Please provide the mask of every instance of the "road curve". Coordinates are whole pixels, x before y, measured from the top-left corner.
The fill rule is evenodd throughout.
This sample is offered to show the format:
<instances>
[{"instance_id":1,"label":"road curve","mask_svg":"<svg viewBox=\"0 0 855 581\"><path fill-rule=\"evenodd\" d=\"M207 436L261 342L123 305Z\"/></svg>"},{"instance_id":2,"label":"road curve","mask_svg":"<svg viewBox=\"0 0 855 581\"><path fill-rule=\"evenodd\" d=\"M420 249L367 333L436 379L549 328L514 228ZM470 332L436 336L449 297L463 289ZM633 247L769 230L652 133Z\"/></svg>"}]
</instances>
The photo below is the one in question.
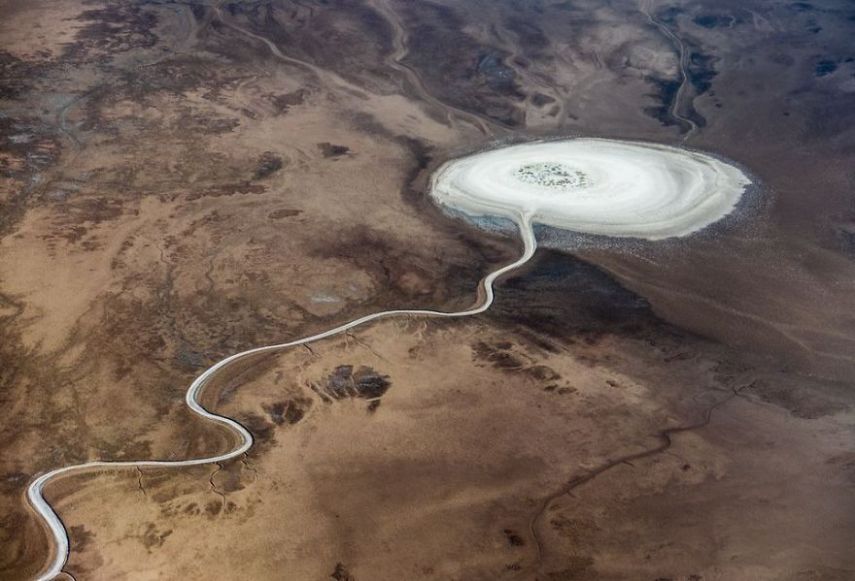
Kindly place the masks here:
<instances>
[{"instance_id":1,"label":"road curve","mask_svg":"<svg viewBox=\"0 0 855 581\"><path fill-rule=\"evenodd\" d=\"M238 360L257 354L275 352L327 338L378 319L402 315L452 318L475 315L487 311L494 301L493 284L497 278L525 264L534 254L537 244L532 225L532 214L526 213L514 215L525 249L517 260L490 273L481 281L479 289L483 288L483 299L467 310L452 312L401 309L384 311L364 316L321 333L284 343L254 348L229 356L210 367L193 381L185 395L185 402L192 411L203 418L221 424L240 436L242 443L229 452L216 456L180 461L151 460L118 462L96 461L58 468L36 478L27 488L27 497L33 509L44 522L53 538L55 546L50 564L36 577L37 581L51 581L61 574L68 558L70 549L68 533L60 518L44 497L43 490L45 485L58 477L95 469L150 468L177 468L222 462L235 458L249 450L254 441L248 430L234 420L208 411L197 400L206 385L217 373Z\"/></svg>"}]
</instances>

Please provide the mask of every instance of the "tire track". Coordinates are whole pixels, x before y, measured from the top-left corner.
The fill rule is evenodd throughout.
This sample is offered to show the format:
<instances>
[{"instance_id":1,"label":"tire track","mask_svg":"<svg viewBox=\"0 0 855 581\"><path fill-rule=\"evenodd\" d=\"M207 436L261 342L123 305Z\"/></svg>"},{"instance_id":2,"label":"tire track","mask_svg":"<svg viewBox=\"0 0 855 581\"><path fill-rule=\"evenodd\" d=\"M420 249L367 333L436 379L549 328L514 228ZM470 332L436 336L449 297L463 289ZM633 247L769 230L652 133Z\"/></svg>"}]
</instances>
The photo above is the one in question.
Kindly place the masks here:
<instances>
[{"instance_id":1,"label":"tire track","mask_svg":"<svg viewBox=\"0 0 855 581\"><path fill-rule=\"evenodd\" d=\"M699 128L697 124L690 118L680 114L680 104L685 92L686 86L689 82L688 67L688 53L684 42L663 23L655 18L651 12L652 0L638 0L639 9L647 18L650 24L657 28L675 47L678 51L679 57L679 68L681 81L670 109L670 113L672 117L688 125L689 129L684 134L681 140L684 144ZM689 106L693 100L689 98Z\"/></svg>"},{"instance_id":2,"label":"tire track","mask_svg":"<svg viewBox=\"0 0 855 581\"><path fill-rule=\"evenodd\" d=\"M560 489L543 500L541 504L529 523L529 533L535 544L537 562L536 567L541 567L544 556L544 547L542 538L538 535L537 530L539 524L548 509L555 500L570 493L575 489L593 480L602 474L621 464L629 464L633 461L650 457L668 451L673 443L673 436L683 433L705 428L711 422L714 411L740 395L743 390L751 388L754 384L753 382L738 388L733 388L728 396L723 398L706 408L700 421L686 425L663 429L654 436L661 442L656 446L642 451L622 456L612 460L608 460L598 467L573 477Z\"/></svg>"},{"instance_id":3,"label":"tire track","mask_svg":"<svg viewBox=\"0 0 855 581\"><path fill-rule=\"evenodd\" d=\"M389 0L377 0L374 4L375 10L381 14L393 30L393 53L386 59L389 66L403 75L406 80L413 88L421 100L433 106L446 112L446 118L450 125L454 125L454 117L458 117L466 121L486 136L490 137L494 136L496 131L507 134L510 130L482 116L468 112L448 104L433 96L427 89L417 71L403 62L409 53L406 29L390 4Z\"/></svg>"}]
</instances>

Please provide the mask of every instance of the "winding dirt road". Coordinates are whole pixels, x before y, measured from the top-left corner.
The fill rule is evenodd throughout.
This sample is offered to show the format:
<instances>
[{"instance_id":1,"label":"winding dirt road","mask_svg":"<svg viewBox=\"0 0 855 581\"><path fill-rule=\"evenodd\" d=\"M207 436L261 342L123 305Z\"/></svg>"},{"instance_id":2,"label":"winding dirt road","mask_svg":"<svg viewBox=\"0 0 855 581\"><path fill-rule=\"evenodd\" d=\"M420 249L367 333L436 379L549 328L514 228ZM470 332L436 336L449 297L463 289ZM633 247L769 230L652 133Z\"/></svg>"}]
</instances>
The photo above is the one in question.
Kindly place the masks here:
<instances>
[{"instance_id":1,"label":"winding dirt road","mask_svg":"<svg viewBox=\"0 0 855 581\"><path fill-rule=\"evenodd\" d=\"M467 310L456 312L447 312L427 310L388 310L362 317L321 333L288 342L251 349L235 354L220 361L208 369L193 381L185 395L185 402L190 409L201 417L224 426L238 436L240 444L231 451L215 456L179 461L155 460L129 461L94 461L55 469L36 478L27 488L27 497L33 509L43 521L52 536L54 546L50 562L36 578L39 581L51 580L62 574L70 552L70 543L67 531L59 516L44 497L44 489L47 484L61 477L89 471L110 469L178 468L223 462L239 457L251 448L253 439L249 431L235 420L206 410L198 401L203 389L215 375L230 365L250 356L281 351L293 347L307 344L345 332L355 327L383 318L396 316L463 317L479 314L489 309L494 299L493 284L497 278L526 263L534 254L536 243L530 216L519 214L515 218L525 248L519 259L489 274L481 281L475 306ZM406 78L421 98L430 106L446 110L450 123L454 124L455 115L486 135L493 135L492 126L497 130L501 129L475 115L455 108L432 97L426 89L415 71L400 62L407 54L405 33L391 8L381 2L382 13L396 32L395 53L390 58L389 64ZM334 87L347 90L358 90L353 84L336 74L308 62L285 55L272 40L225 20L219 4L214 6L215 18L234 31L265 44L276 58L305 70ZM76 136L66 128L65 114L67 109L90 94L85 92L63 105L57 116L60 127L77 147L81 144Z\"/></svg>"},{"instance_id":2,"label":"winding dirt road","mask_svg":"<svg viewBox=\"0 0 855 581\"><path fill-rule=\"evenodd\" d=\"M457 108L433 96L427 88L416 70L406 64L404 60L409 53L408 42L409 38L405 28L397 14L387 0L380 0L374 4L375 9L385 18L394 32L393 37L393 51L387 58L387 64L392 68L400 73L411 86L421 100L436 109L445 111L448 123L453 126L456 116L470 124L486 136L495 136L496 133L506 134L511 130L486 117Z\"/></svg>"},{"instance_id":3,"label":"winding dirt road","mask_svg":"<svg viewBox=\"0 0 855 581\"><path fill-rule=\"evenodd\" d=\"M43 572L35 578L39 581L50 581L60 575L68 559L70 548L68 533L59 516L44 497L44 486L60 477L94 470L111 469L178 468L223 462L236 458L248 451L254 442L249 431L235 420L206 410L198 401L203 389L215 375L237 361L257 354L278 352L293 347L307 344L345 332L355 327L384 318L399 316L413 316L455 318L471 316L482 313L489 309L494 300L493 284L501 276L525 264L533 256L537 245L530 214L520 214L514 217L524 245L524 251L517 260L490 273L481 282L478 289L478 299L472 308L456 312L447 312L428 310L388 310L364 316L321 333L284 343L250 349L225 358L206 370L193 381L186 393L185 400L189 408L201 417L219 424L233 431L240 439L240 445L228 452L215 456L179 461L151 460L119 462L96 461L59 468L42 475L35 479L27 489L28 499L33 509L44 522L53 538L54 548L51 560Z\"/></svg>"}]
</instances>

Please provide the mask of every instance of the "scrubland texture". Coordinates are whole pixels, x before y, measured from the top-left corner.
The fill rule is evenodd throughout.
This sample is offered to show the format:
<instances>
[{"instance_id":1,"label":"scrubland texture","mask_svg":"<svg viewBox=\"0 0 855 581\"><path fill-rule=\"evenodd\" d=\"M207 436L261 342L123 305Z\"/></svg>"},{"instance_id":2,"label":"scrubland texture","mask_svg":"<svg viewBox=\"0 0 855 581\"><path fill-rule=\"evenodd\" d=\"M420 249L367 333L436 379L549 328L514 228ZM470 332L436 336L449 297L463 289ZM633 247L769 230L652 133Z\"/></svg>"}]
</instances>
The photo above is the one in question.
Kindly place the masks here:
<instances>
[{"instance_id":1,"label":"scrubland texture","mask_svg":"<svg viewBox=\"0 0 855 581\"><path fill-rule=\"evenodd\" d=\"M71 532L69 572L78 579L219 578L316 579L851 579L855 457L853 458L855 221L851 199L855 117L852 43L855 9L845 1L720 2L363 0L224 2L8 1L0 27L0 579L28 579L50 560L49 538L25 502L26 485L45 470L90 460L179 459L219 453L235 444L229 433L189 415L182 398L193 377L229 353L310 334L370 312L401 307L459 310L473 304L481 277L520 253L517 239L486 233L442 214L427 197L429 175L447 160L518 141L571 136L640 140L713 152L748 169L764 190L711 228L679 240L577 240L562 252L541 251L526 270L502 281L494 308L477 318L457 321L391 320L233 369L202 395L206 407L241 420L258 442L245 457L225 464L175 471L101 471L59 480L44 489Z\"/></svg>"}]
</instances>

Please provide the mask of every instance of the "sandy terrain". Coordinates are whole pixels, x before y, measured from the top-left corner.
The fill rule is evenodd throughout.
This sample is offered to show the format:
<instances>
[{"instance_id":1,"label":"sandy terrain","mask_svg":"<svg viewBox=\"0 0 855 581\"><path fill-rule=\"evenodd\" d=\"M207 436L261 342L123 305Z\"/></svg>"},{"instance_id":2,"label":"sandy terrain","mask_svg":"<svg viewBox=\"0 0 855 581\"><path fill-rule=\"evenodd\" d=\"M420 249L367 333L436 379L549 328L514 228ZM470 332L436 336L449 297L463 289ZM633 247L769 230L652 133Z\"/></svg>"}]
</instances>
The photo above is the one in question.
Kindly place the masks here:
<instances>
[{"instance_id":1,"label":"sandy terrain","mask_svg":"<svg viewBox=\"0 0 855 581\"><path fill-rule=\"evenodd\" d=\"M448 159L521 140L580 135L687 145L736 161L764 186L719 226L680 242L609 241L540 230L541 240L564 253L541 251L527 272L505 282L493 311L469 321L396 320L238 368L205 396L210 407L240 419L260 442L241 462L182 471L108 472L64 479L45 490L70 528L72 548L68 569L78 579L224 578L323 579L847 579L855 569L847 543L855 529L852 450L855 218L852 209L852 8L842 1L680 3L343 0L200 4L157 2L9 2L0 29L0 431L0 579L30 579L49 559L47 537L23 497L27 484L40 472L86 460L179 459L225 451L234 443L229 434L193 419L182 400L192 377L231 352L306 335L367 313L394 307L458 309L471 305L479 278L519 253L518 241L445 217L426 197L428 175Z\"/></svg>"},{"instance_id":2,"label":"sandy terrain","mask_svg":"<svg viewBox=\"0 0 855 581\"><path fill-rule=\"evenodd\" d=\"M440 323L416 318L384 322L274 358L208 392L208 406L249 426L258 442L246 459L180 474L150 470L67 479L51 493L79 544L69 568L79 578L144 578L158 570L186 578L207 578L209 562L224 577L323 579L343 570L354 579L531 579L637 578L640 570L649 578L797 578L795 573L825 575L818 563L855 567L844 539L853 522L839 507L852 502L852 456L848 445L855 416L826 410L802 419L762 400L763 386L780 378L761 368L735 372L725 368L736 356L645 321L630 339L594 331L510 338L503 317ZM522 291L514 299L538 300Z\"/></svg>"}]
</instances>

